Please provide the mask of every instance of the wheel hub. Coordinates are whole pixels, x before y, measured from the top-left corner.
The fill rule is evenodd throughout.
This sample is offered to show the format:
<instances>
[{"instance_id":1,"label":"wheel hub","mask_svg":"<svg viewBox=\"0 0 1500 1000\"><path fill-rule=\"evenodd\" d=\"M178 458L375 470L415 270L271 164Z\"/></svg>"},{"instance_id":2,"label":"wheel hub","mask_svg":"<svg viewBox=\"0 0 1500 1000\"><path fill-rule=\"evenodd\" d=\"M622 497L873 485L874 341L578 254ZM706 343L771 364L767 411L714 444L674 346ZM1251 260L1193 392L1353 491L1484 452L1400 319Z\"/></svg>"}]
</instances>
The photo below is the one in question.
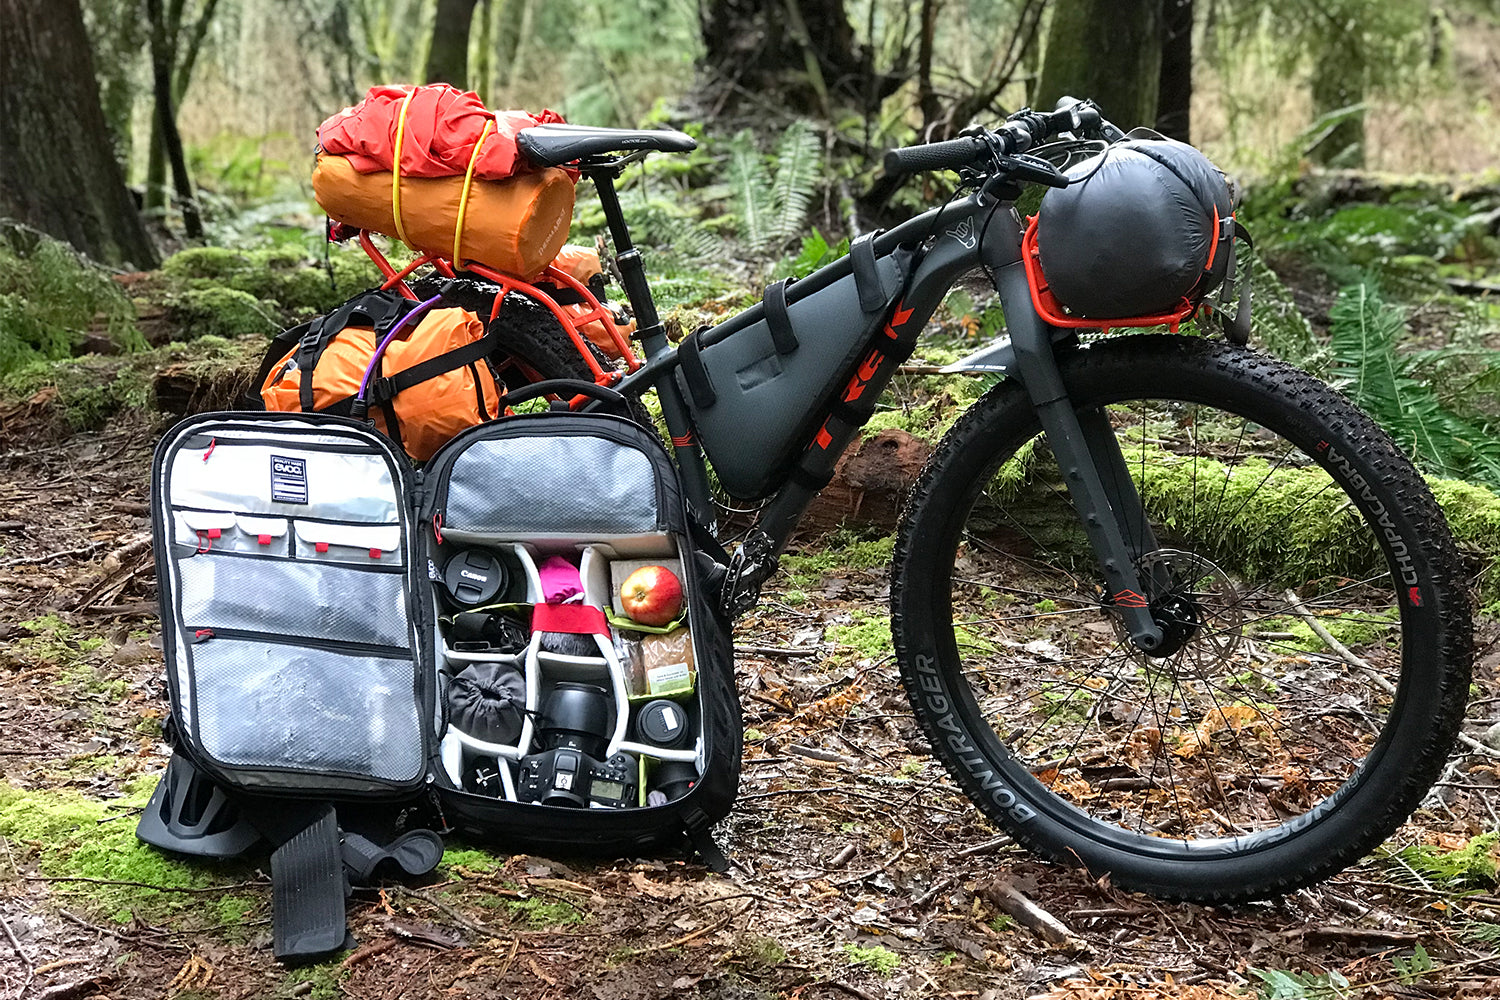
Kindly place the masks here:
<instances>
[{"instance_id":1,"label":"wheel hub","mask_svg":"<svg viewBox=\"0 0 1500 1000\"><path fill-rule=\"evenodd\" d=\"M1200 555L1180 550L1162 549L1144 555L1136 564L1142 587L1147 591L1152 619L1162 631L1162 644L1150 651L1136 649L1137 656L1154 662L1177 656L1198 670L1208 663L1229 660L1236 652L1243 637L1243 619L1238 588L1225 570ZM1122 642L1134 647L1119 616L1114 614L1115 627Z\"/></svg>"}]
</instances>

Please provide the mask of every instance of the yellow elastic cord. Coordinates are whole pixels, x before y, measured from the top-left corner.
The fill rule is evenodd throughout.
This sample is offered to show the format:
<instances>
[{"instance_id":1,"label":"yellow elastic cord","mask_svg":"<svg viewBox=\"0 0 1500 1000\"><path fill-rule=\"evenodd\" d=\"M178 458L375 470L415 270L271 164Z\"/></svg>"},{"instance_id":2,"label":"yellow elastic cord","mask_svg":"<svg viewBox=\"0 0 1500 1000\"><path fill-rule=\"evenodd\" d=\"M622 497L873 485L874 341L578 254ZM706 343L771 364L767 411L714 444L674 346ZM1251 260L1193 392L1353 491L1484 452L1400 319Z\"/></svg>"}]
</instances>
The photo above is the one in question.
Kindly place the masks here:
<instances>
[{"instance_id":1,"label":"yellow elastic cord","mask_svg":"<svg viewBox=\"0 0 1500 1000\"><path fill-rule=\"evenodd\" d=\"M461 244L466 215L466 208L477 159L483 144L493 129L494 120L487 120L481 135L476 143L469 162L462 187L454 236L452 262L455 267L462 266L461 251Z\"/></svg>"},{"instance_id":2,"label":"yellow elastic cord","mask_svg":"<svg viewBox=\"0 0 1500 1000\"><path fill-rule=\"evenodd\" d=\"M410 247L410 242L405 233L402 217L400 198L401 158L404 139L404 131L408 108L415 94L415 89L409 91L402 104L398 119L398 125L393 163L392 200L395 225L398 238Z\"/></svg>"}]
</instances>

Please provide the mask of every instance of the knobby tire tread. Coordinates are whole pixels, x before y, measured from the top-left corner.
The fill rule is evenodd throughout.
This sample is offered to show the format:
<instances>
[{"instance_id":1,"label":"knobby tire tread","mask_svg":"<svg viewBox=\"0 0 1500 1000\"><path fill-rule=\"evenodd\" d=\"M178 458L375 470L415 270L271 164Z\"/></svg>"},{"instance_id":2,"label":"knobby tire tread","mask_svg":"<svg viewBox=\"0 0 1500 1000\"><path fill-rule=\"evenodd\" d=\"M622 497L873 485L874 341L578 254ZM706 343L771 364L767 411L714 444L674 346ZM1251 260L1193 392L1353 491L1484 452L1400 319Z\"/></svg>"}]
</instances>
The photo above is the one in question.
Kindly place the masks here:
<instances>
[{"instance_id":1,"label":"knobby tire tread","mask_svg":"<svg viewBox=\"0 0 1500 1000\"><path fill-rule=\"evenodd\" d=\"M1399 828L1439 777L1461 725L1469 683L1472 633L1466 577L1441 511L1423 479L1378 426L1340 394L1304 372L1249 349L1189 337L1138 335L1114 339L1075 351L1061 363L1069 387L1106 385L1145 371L1163 387L1230 379L1245 390L1260 393L1302 425L1320 429L1352 450L1363 467L1378 474L1367 478L1382 502L1402 512L1412 528L1403 537L1418 546L1425 559L1442 662L1433 668L1440 691L1417 747L1387 747L1362 787L1311 826L1226 866L1185 857L1171 860L1125 858L1109 866L1115 883L1169 899L1225 904L1279 895L1319 882L1358 860ZM946 559L948 539L934 540L926 525L948 523L934 505L950 503L966 484L945 483L944 468L992 436L997 421L1036 421L1023 388L1011 379L994 386L962 416L938 446L913 489L899 526L893 561L892 624L901 676L915 715L936 756L976 805L1032 852L1064 865L1088 864L1076 833L1039 814L1043 822L1014 820L987 800L980 783L961 766L921 702L921 680L914 666L915 647L938 648L921 634L947 624L932 621L934 598L924 607L913 593L933 586L910 567L922 547L940 546ZM965 683L961 674L938 662L948 690ZM1308 843L1309 834L1329 838L1330 830L1341 838L1336 844ZM1393 705L1386 732L1397 725L1398 706ZM1415 668L1403 662L1403 682ZM1180 398L1170 391L1157 398ZM1086 392L1073 397L1087 403Z\"/></svg>"}]
</instances>

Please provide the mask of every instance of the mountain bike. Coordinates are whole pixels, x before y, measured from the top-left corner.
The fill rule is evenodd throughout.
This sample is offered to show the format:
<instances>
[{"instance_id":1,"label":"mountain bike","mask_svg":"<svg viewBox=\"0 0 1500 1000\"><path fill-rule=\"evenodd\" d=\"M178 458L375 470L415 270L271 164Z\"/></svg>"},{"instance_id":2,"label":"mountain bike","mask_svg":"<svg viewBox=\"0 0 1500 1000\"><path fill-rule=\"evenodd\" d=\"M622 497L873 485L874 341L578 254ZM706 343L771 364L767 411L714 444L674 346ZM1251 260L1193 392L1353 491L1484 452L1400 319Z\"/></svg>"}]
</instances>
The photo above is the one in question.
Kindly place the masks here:
<instances>
[{"instance_id":1,"label":"mountain bike","mask_svg":"<svg viewBox=\"0 0 1500 1000\"><path fill-rule=\"evenodd\" d=\"M762 304L670 345L613 185L623 169L649 152L692 149L684 134L545 125L521 132L517 145L537 166L570 165L595 182L638 333L619 366L608 366L548 297L569 290L470 266L425 257L400 272L381 261L391 286L431 262L453 295L468 295L507 331L508 377L578 408L638 402L655 391L690 505L706 524L714 520L708 466L732 497L766 501L729 564L723 603L730 614L752 607L798 522L955 281L978 267L994 282L1008 336L943 370L994 381L937 445L906 505L893 550L891 620L901 678L932 752L981 811L1033 852L1166 898L1236 901L1287 892L1338 872L1395 832L1437 778L1458 731L1470 678L1471 627L1463 573L1444 519L1420 475L1371 419L1314 377L1230 340L1176 332L1189 310L1159 318L1172 332L1126 334L1114 323L1065 322L1043 303L1029 259L1028 227L1014 207L1026 184L1067 185L1055 160L1027 152L1104 147L1123 135L1086 102L1051 112L1024 111L997 128L889 152L887 171L954 170L961 179L953 198L890 230L855 240L849 255L793 284L773 284Z\"/></svg>"}]
</instances>

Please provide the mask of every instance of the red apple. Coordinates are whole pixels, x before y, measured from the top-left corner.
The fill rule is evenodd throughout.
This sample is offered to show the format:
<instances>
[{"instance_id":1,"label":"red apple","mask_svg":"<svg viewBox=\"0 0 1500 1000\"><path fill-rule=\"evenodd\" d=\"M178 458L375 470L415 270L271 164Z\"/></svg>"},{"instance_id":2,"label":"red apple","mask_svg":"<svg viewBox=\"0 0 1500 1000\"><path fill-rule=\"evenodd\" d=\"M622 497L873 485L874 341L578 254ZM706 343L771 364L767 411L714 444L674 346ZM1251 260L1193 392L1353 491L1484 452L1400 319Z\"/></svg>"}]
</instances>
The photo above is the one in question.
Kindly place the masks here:
<instances>
[{"instance_id":1,"label":"red apple","mask_svg":"<svg viewBox=\"0 0 1500 1000\"><path fill-rule=\"evenodd\" d=\"M627 616L639 623L655 627L667 625L679 616L683 607L684 595L681 583L675 574L665 566L652 565L637 569L623 581L620 591L620 606Z\"/></svg>"}]
</instances>

